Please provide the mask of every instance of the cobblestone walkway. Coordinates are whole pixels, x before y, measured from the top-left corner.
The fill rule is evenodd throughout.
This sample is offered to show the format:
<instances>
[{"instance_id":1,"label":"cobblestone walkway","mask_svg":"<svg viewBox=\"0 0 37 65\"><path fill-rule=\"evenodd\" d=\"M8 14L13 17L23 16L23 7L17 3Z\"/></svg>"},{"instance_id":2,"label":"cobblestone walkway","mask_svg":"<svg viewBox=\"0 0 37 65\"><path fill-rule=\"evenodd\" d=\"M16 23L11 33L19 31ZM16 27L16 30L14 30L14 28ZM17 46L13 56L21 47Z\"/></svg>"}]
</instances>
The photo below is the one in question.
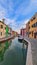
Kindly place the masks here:
<instances>
[{"instance_id":1,"label":"cobblestone walkway","mask_svg":"<svg viewBox=\"0 0 37 65\"><path fill-rule=\"evenodd\" d=\"M33 65L37 65L37 39L30 39L26 37L24 38L26 39L31 43L31 47L32 55Z\"/></svg>"}]
</instances>

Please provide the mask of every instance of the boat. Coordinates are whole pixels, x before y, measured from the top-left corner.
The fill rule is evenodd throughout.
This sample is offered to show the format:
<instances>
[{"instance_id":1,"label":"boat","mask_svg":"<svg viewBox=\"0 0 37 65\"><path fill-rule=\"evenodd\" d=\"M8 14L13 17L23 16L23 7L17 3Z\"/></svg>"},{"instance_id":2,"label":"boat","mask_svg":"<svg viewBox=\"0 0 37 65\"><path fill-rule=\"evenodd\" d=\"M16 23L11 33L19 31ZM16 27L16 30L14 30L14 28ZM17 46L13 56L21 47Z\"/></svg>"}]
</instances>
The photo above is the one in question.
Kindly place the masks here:
<instances>
[{"instance_id":1,"label":"boat","mask_svg":"<svg viewBox=\"0 0 37 65\"><path fill-rule=\"evenodd\" d=\"M19 35L18 37L18 41L22 42L23 40L23 36Z\"/></svg>"}]
</instances>

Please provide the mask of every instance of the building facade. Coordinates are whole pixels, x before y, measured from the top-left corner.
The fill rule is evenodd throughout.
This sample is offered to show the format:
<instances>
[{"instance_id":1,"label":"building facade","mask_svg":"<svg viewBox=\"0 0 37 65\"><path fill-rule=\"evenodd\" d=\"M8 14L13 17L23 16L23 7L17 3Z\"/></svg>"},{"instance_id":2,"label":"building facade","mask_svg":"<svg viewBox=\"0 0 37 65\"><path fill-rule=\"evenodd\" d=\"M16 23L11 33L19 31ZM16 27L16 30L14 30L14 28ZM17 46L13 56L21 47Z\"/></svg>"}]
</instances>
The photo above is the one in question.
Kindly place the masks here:
<instances>
[{"instance_id":1,"label":"building facade","mask_svg":"<svg viewBox=\"0 0 37 65\"><path fill-rule=\"evenodd\" d=\"M16 37L18 36L18 33L17 32L12 30L12 35Z\"/></svg>"},{"instance_id":2,"label":"building facade","mask_svg":"<svg viewBox=\"0 0 37 65\"><path fill-rule=\"evenodd\" d=\"M37 13L29 20L28 25L28 37L33 38L37 38Z\"/></svg>"},{"instance_id":3,"label":"building facade","mask_svg":"<svg viewBox=\"0 0 37 65\"><path fill-rule=\"evenodd\" d=\"M26 34L28 38L29 36L29 23L27 23L26 26Z\"/></svg>"},{"instance_id":4,"label":"building facade","mask_svg":"<svg viewBox=\"0 0 37 65\"><path fill-rule=\"evenodd\" d=\"M0 21L0 38L6 37L6 27L7 25L2 21ZM10 34L10 28L8 27L9 30L8 31Z\"/></svg>"},{"instance_id":5,"label":"building facade","mask_svg":"<svg viewBox=\"0 0 37 65\"><path fill-rule=\"evenodd\" d=\"M20 31L20 35L22 35L24 37L26 34L26 28L22 28Z\"/></svg>"}]
</instances>

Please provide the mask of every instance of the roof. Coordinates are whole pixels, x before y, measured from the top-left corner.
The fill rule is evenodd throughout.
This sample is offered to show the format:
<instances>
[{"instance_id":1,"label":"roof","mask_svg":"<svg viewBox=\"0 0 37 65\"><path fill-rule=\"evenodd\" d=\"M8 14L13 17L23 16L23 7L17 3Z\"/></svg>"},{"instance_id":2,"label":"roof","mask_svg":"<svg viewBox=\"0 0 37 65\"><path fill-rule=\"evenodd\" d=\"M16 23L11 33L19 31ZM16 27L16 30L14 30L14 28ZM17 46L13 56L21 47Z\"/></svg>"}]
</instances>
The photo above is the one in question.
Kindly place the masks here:
<instances>
[{"instance_id":1,"label":"roof","mask_svg":"<svg viewBox=\"0 0 37 65\"><path fill-rule=\"evenodd\" d=\"M37 17L37 12L36 12L27 23L27 25L30 21L31 20L35 17Z\"/></svg>"},{"instance_id":2,"label":"roof","mask_svg":"<svg viewBox=\"0 0 37 65\"><path fill-rule=\"evenodd\" d=\"M21 30L26 30L26 28L22 28Z\"/></svg>"},{"instance_id":3,"label":"roof","mask_svg":"<svg viewBox=\"0 0 37 65\"><path fill-rule=\"evenodd\" d=\"M12 30L11 28L2 21L0 19L0 22L7 26L8 26L8 28Z\"/></svg>"}]
</instances>

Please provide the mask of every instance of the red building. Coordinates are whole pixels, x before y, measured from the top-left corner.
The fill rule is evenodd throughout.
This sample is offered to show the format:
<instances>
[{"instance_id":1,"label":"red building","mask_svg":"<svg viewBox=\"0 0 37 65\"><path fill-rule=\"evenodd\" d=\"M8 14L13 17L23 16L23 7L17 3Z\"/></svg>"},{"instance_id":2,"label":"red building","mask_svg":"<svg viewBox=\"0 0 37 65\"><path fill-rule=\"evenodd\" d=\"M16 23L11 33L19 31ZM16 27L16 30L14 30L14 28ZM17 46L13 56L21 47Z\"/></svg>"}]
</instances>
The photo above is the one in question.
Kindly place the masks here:
<instances>
[{"instance_id":1,"label":"red building","mask_svg":"<svg viewBox=\"0 0 37 65\"><path fill-rule=\"evenodd\" d=\"M25 36L26 34L26 28L24 28L20 30L20 35Z\"/></svg>"}]
</instances>

